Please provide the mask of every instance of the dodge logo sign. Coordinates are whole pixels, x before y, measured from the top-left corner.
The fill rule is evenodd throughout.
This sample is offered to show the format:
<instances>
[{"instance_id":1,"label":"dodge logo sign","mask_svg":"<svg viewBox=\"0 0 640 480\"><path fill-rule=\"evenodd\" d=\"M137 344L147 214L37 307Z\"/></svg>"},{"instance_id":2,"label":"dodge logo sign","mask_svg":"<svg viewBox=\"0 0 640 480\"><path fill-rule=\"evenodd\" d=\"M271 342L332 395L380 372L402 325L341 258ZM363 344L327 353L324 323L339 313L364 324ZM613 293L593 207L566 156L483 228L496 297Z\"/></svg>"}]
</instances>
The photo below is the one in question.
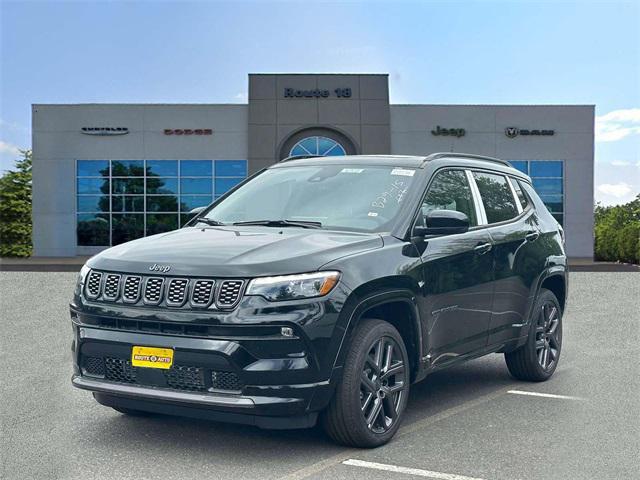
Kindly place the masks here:
<instances>
[{"instance_id":1,"label":"dodge logo sign","mask_svg":"<svg viewBox=\"0 0 640 480\"><path fill-rule=\"evenodd\" d=\"M505 135L509 138L514 138L519 135L524 136L551 136L555 134L555 130L543 129L520 129L516 127L506 127L505 130Z\"/></svg>"},{"instance_id":2,"label":"dodge logo sign","mask_svg":"<svg viewBox=\"0 0 640 480\"><path fill-rule=\"evenodd\" d=\"M89 135L105 136L122 135L130 133L128 127L81 127L81 133Z\"/></svg>"},{"instance_id":3,"label":"dodge logo sign","mask_svg":"<svg viewBox=\"0 0 640 480\"><path fill-rule=\"evenodd\" d=\"M212 129L164 129L164 135L184 135L186 136L191 135L212 135Z\"/></svg>"}]
</instances>

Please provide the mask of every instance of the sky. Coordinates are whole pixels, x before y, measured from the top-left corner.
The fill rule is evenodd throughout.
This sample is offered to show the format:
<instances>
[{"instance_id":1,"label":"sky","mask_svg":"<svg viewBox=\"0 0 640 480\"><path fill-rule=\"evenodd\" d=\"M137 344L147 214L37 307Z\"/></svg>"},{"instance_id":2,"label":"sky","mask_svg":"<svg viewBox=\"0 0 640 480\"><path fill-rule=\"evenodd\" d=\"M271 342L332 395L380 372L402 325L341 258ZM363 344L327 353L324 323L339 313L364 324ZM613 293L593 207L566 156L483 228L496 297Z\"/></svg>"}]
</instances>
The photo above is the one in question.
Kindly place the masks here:
<instances>
[{"instance_id":1,"label":"sky","mask_svg":"<svg viewBox=\"0 0 640 480\"><path fill-rule=\"evenodd\" d=\"M21 148L31 147L31 103L246 103L248 73L283 72L310 73L389 73L391 103L494 104L596 104L595 198L604 204L625 203L640 193L640 1L563 2L559 1L371 1L367 2L203 1L120 1L45 2L0 0L0 171L11 167Z\"/></svg>"}]
</instances>

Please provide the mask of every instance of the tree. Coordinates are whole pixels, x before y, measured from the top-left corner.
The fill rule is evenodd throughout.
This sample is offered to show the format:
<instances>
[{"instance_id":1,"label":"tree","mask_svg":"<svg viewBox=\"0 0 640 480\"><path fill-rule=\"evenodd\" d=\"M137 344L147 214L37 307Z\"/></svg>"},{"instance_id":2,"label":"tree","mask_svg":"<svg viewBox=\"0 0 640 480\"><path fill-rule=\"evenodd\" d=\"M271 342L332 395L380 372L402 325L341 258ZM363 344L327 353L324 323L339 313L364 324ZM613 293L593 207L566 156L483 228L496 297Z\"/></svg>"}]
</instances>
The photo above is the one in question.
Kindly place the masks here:
<instances>
[{"instance_id":1,"label":"tree","mask_svg":"<svg viewBox=\"0 0 640 480\"><path fill-rule=\"evenodd\" d=\"M595 255L598 260L627 262L632 263L640 263L640 194L632 201L623 205L605 207L599 204L595 207Z\"/></svg>"},{"instance_id":2,"label":"tree","mask_svg":"<svg viewBox=\"0 0 640 480\"><path fill-rule=\"evenodd\" d=\"M31 217L32 207L32 150L21 150L22 158L16 161L14 169L6 172L0 179L0 256L15 257L29 257L32 252L32 221Z\"/></svg>"}]
</instances>

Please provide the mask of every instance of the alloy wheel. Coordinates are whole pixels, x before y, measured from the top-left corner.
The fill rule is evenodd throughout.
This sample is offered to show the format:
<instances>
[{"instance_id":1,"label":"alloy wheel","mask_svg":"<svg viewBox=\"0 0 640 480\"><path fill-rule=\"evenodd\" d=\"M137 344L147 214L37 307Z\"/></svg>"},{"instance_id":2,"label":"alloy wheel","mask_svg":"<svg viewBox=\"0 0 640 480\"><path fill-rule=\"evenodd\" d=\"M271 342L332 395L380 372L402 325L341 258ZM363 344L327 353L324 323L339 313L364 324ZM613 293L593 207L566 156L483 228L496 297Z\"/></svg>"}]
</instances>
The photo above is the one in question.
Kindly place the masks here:
<instances>
[{"instance_id":1,"label":"alloy wheel","mask_svg":"<svg viewBox=\"0 0 640 480\"><path fill-rule=\"evenodd\" d=\"M546 371L553 369L558 360L561 343L560 314L556 305L550 302L543 304L536 327L536 354L539 365Z\"/></svg>"},{"instance_id":2,"label":"alloy wheel","mask_svg":"<svg viewBox=\"0 0 640 480\"><path fill-rule=\"evenodd\" d=\"M404 405L404 397L407 385L404 360L401 349L393 338L384 336L373 343L368 351L361 376L360 393L361 411L367 426L372 432L379 434L388 431L397 420Z\"/></svg>"}]
</instances>

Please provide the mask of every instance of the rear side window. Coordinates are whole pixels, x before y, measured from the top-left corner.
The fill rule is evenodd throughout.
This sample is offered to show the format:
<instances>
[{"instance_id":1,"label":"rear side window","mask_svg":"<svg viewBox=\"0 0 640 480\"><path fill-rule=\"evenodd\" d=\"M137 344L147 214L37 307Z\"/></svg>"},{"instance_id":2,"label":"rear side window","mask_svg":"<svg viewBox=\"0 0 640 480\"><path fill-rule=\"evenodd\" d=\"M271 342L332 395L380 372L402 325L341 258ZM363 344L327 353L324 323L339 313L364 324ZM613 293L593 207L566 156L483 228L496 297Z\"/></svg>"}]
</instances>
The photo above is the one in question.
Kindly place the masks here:
<instances>
[{"instance_id":1,"label":"rear side window","mask_svg":"<svg viewBox=\"0 0 640 480\"><path fill-rule=\"evenodd\" d=\"M422 215L424 216L433 210L452 210L464 213L469 219L470 225L474 226L478 224L475 212L475 207L473 201L473 196L465 172L461 170L445 170L436 174L425 196L422 206Z\"/></svg>"},{"instance_id":2,"label":"rear side window","mask_svg":"<svg viewBox=\"0 0 640 480\"><path fill-rule=\"evenodd\" d=\"M528 201L526 196L523 191L517 179L513 177L510 178L510 179L523 210L525 210L526 209L528 205Z\"/></svg>"},{"instance_id":3,"label":"rear side window","mask_svg":"<svg viewBox=\"0 0 640 480\"><path fill-rule=\"evenodd\" d=\"M484 205L488 224L505 221L516 217L518 213L514 198L505 176L501 175L481 172L472 172Z\"/></svg>"}]
</instances>

